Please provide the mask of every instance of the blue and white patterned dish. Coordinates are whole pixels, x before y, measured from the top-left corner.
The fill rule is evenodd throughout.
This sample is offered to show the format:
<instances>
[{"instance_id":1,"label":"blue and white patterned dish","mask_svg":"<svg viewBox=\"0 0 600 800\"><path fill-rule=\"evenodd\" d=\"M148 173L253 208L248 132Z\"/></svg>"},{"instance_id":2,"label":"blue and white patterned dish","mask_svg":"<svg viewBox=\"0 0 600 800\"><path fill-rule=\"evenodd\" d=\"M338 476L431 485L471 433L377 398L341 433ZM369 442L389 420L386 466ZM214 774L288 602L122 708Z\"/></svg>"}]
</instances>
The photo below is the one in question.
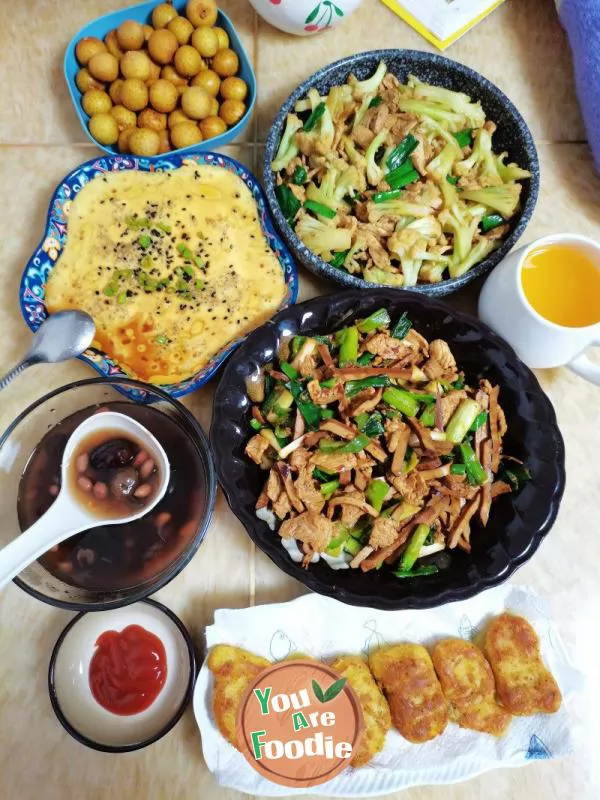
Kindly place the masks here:
<instances>
[{"instance_id":1,"label":"blue and white patterned dish","mask_svg":"<svg viewBox=\"0 0 600 800\"><path fill-rule=\"evenodd\" d=\"M121 170L161 171L175 169L186 163L192 162L220 167L238 175L249 188L258 207L261 228L283 271L287 292L280 309L295 303L298 291L298 278L296 266L288 250L276 232L267 209L263 192L257 180L248 169L235 160L219 153L196 153L183 156L170 154L160 158L139 158L131 156L106 156L90 160L67 175L55 190L50 203L45 230L42 239L25 268L19 290L20 308L25 321L32 331L36 331L48 315L45 300L45 287L48 276L67 240L67 222L71 203L82 187L99 174ZM162 389L174 397L180 397L197 389L210 379L229 355L246 337L240 337L215 355L204 368L189 378L176 384L162 385ZM80 358L105 377L132 377L116 362L103 352L91 347ZM136 390L136 399L144 401L144 393Z\"/></svg>"}]
</instances>

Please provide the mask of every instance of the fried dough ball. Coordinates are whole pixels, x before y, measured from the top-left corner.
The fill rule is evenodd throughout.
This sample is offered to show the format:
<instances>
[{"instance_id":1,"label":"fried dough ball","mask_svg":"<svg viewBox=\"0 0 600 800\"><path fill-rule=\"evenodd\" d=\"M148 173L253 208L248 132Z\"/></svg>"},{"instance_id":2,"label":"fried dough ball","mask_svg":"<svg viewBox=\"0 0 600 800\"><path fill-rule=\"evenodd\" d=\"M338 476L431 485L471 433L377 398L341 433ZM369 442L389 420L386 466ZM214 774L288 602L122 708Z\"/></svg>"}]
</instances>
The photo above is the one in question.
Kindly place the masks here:
<instances>
[{"instance_id":1,"label":"fried dough ball","mask_svg":"<svg viewBox=\"0 0 600 800\"><path fill-rule=\"evenodd\" d=\"M105 91L93 89L84 93L81 101L83 109L88 116L93 116L96 114L107 113L111 110L112 104L110 97Z\"/></svg>"},{"instance_id":2,"label":"fried dough ball","mask_svg":"<svg viewBox=\"0 0 600 800\"><path fill-rule=\"evenodd\" d=\"M166 65L161 69L160 77L170 82L176 86L187 86L187 79L180 75L175 69L172 65Z\"/></svg>"},{"instance_id":3,"label":"fried dough ball","mask_svg":"<svg viewBox=\"0 0 600 800\"><path fill-rule=\"evenodd\" d=\"M150 75L145 84L149 87L160 78L161 67L153 61L149 59L150 69Z\"/></svg>"},{"instance_id":4,"label":"fried dough ball","mask_svg":"<svg viewBox=\"0 0 600 800\"><path fill-rule=\"evenodd\" d=\"M218 51L214 57L211 64L212 69L221 77L235 76L239 69L239 59L236 53L231 48L225 48Z\"/></svg>"},{"instance_id":5,"label":"fried dough ball","mask_svg":"<svg viewBox=\"0 0 600 800\"><path fill-rule=\"evenodd\" d=\"M145 42L147 42L154 31L154 29L151 25L147 24L145 24L141 27L143 28Z\"/></svg>"},{"instance_id":6,"label":"fried dough ball","mask_svg":"<svg viewBox=\"0 0 600 800\"><path fill-rule=\"evenodd\" d=\"M201 87L188 87L181 96L181 106L183 110L190 118L200 120L209 116L212 106L212 99L206 90Z\"/></svg>"},{"instance_id":7,"label":"fried dough ball","mask_svg":"<svg viewBox=\"0 0 600 800\"><path fill-rule=\"evenodd\" d=\"M104 40L109 53L119 60L123 56L124 52L120 46L118 42L116 29L112 29L105 37Z\"/></svg>"},{"instance_id":8,"label":"fried dough ball","mask_svg":"<svg viewBox=\"0 0 600 800\"><path fill-rule=\"evenodd\" d=\"M143 45L145 41L145 37L143 28L141 24L134 20L126 20L117 28L116 35L119 46L125 51L132 51L139 50Z\"/></svg>"},{"instance_id":9,"label":"fried dough ball","mask_svg":"<svg viewBox=\"0 0 600 800\"><path fill-rule=\"evenodd\" d=\"M214 29L210 28L200 27L193 32L191 39L191 43L202 56L208 58L215 56L219 48L219 39Z\"/></svg>"},{"instance_id":10,"label":"fried dough ball","mask_svg":"<svg viewBox=\"0 0 600 800\"><path fill-rule=\"evenodd\" d=\"M177 12L171 4L163 3L158 5L153 9L151 18L153 27L158 30L166 27L172 19L173 19L177 16Z\"/></svg>"},{"instance_id":11,"label":"fried dough ball","mask_svg":"<svg viewBox=\"0 0 600 800\"><path fill-rule=\"evenodd\" d=\"M123 129L119 135L117 146L120 152L123 153L129 152L129 144L128 144L130 136L136 128L134 127Z\"/></svg>"},{"instance_id":12,"label":"fried dough ball","mask_svg":"<svg viewBox=\"0 0 600 800\"><path fill-rule=\"evenodd\" d=\"M220 105L219 115L230 128L240 121L246 112L246 107L244 103L238 100L226 100Z\"/></svg>"},{"instance_id":13,"label":"fried dough ball","mask_svg":"<svg viewBox=\"0 0 600 800\"><path fill-rule=\"evenodd\" d=\"M136 114L122 105L120 104L114 106L110 111L111 116L113 116L117 122L119 130L121 132L126 129L136 127L137 123Z\"/></svg>"},{"instance_id":14,"label":"fried dough ball","mask_svg":"<svg viewBox=\"0 0 600 800\"><path fill-rule=\"evenodd\" d=\"M180 46L174 56L174 62L175 68L179 74L187 78L195 76L202 68L203 60L197 50L193 47L189 45Z\"/></svg>"},{"instance_id":15,"label":"fried dough ball","mask_svg":"<svg viewBox=\"0 0 600 800\"><path fill-rule=\"evenodd\" d=\"M151 108L147 108L140 112L137 122L139 126L143 128L147 128L159 132L167 128L167 116L165 113L161 113Z\"/></svg>"},{"instance_id":16,"label":"fried dough ball","mask_svg":"<svg viewBox=\"0 0 600 800\"><path fill-rule=\"evenodd\" d=\"M220 105L218 99L213 97L212 102L210 116L218 116L219 114Z\"/></svg>"},{"instance_id":17,"label":"fried dough ball","mask_svg":"<svg viewBox=\"0 0 600 800\"><path fill-rule=\"evenodd\" d=\"M107 52L102 52L92 56L88 63L88 69L91 75L98 80L104 82L111 82L117 79L119 71L119 62L115 56Z\"/></svg>"},{"instance_id":18,"label":"fried dough ball","mask_svg":"<svg viewBox=\"0 0 600 800\"><path fill-rule=\"evenodd\" d=\"M131 50L124 53L120 61L120 69L122 74L125 79L130 78L137 78L145 82L150 78L152 62L146 53L136 50Z\"/></svg>"},{"instance_id":19,"label":"fried dough ball","mask_svg":"<svg viewBox=\"0 0 600 800\"><path fill-rule=\"evenodd\" d=\"M136 78L129 78L124 81L121 87L120 96L121 104L131 111L139 111L146 107L148 103L148 98L149 92L144 82Z\"/></svg>"},{"instance_id":20,"label":"fried dough ball","mask_svg":"<svg viewBox=\"0 0 600 800\"><path fill-rule=\"evenodd\" d=\"M174 34L168 29L155 30L148 41L148 50L151 58L156 62L162 65L165 65L171 62L178 47L178 41Z\"/></svg>"},{"instance_id":21,"label":"fried dough ball","mask_svg":"<svg viewBox=\"0 0 600 800\"><path fill-rule=\"evenodd\" d=\"M75 50L75 54L78 61L82 66L86 66L91 58L95 55L100 53L107 52L106 45L101 40L96 37L83 37L77 44Z\"/></svg>"},{"instance_id":22,"label":"fried dough ball","mask_svg":"<svg viewBox=\"0 0 600 800\"><path fill-rule=\"evenodd\" d=\"M131 133L128 140L128 147L132 154L140 156L153 156L158 154L160 146L160 138L157 132L148 128L138 128Z\"/></svg>"},{"instance_id":23,"label":"fried dough ball","mask_svg":"<svg viewBox=\"0 0 600 800\"><path fill-rule=\"evenodd\" d=\"M169 133L167 129L162 130L158 131L159 137L159 155L171 151L171 145L169 137Z\"/></svg>"},{"instance_id":24,"label":"fried dough ball","mask_svg":"<svg viewBox=\"0 0 600 800\"><path fill-rule=\"evenodd\" d=\"M109 94L112 101L115 105L120 104L120 93L123 82L122 78L118 78L118 79L112 82L109 88Z\"/></svg>"},{"instance_id":25,"label":"fried dough ball","mask_svg":"<svg viewBox=\"0 0 600 800\"><path fill-rule=\"evenodd\" d=\"M194 27L212 27L217 20L218 10L215 0L189 0L186 6L186 15Z\"/></svg>"},{"instance_id":26,"label":"fried dough ball","mask_svg":"<svg viewBox=\"0 0 600 800\"><path fill-rule=\"evenodd\" d=\"M211 96L215 97L218 95L221 81L218 75L211 69L206 69L199 72L191 81L191 86L200 86L206 90Z\"/></svg>"},{"instance_id":27,"label":"fried dough ball","mask_svg":"<svg viewBox=\"0 0 600 800\"><path fill-rule=\"evenodd\" d=\"M99 113L90 118L89 125L89 130L91 134L100 144L107 145L113 145L118 141L119 133L117 122L114 117L107 113Z\"/></svg>"},{"instance_id":28,"label":"fried dough ball","mask_svg":"<svg viewBox=\"0 0 600 800\"><path fill-rule=\"evenodd\" d=\"M187 44L194 30L194 28L190 21L184 17L180 16L176 16L169 22L167 27L176 37L179 44L182 45Z\"/></svg>"},{"instance_id":29,"label":"fried dough ball","mask_svg":"<svg viewBox=\"0 0 600 800\"><path fill-rule=\"evenodd\" d=\"M191 122L182 122L175 125L170 132L170 137L173 147L177 149L187 147L198 143L202 141L202 133L197 125Z\"/></svg>"},{"instance_id":30,"label":"fried dough ball","mask_svg":"<svg viewBox=\"0 0 600 800\"><path fill-rule=\"evenodd\" d=\"M161 113L168 113L174 110L177 104L179 94L176 87L171 82L161 78L154 83L150 88L149 93L149 97L150 103L155 110Z\"/></svg>"},{"instance_id":31,"label":"fried dough ball","mask_svg":"<svg viewBox=\"0 0 600 800\"><path fill-rule=\"evenodd\" d=\"M227 126L223 119L218 116L210 116L200 122L199 127L203 137L206 140L221 135L227 131Z\"/></svg>"},{"instance_id":32,"label":"fried dough ball","mask_svg":"<svg viewBox=\"0 0 600 800\"><path fill-rule=\"evenodd\" d=\"M180 109L176 109L168 115L168 125L169 129L173 128L177 124L184 122L191 122L190 118Z\"/></svg>"},{"instance_id":33,"label":"fried dough ball","mask_svg":"<svg viewBox=\"0 0 600 800\"><path fill-rule=\"evenodd\" d=\"M244 101L248 92L248 87L245 81L238 77L231 76L226 78L222 83L220 87L220 93L224 100L231 100Z\"/></svg>"},{"instance_id":34,"label":"fried dough ball","mask_svg":"<svg viewBox=\"0 0 600 800\"><path fill-rule=\"evenodd\" d=\"M83 68L78 71L75 80L76 84L79 90L83 93L92 89L96 89L100 90L104 89L104 84L92 77L87 68Z\"/></svg>"},{"instance_id":35,"label":"fried dough ball","mask_svg":"<svg viewBox=\"0 0 600 800\"><path fill-rule=\"evenodd\" d=\"M223 28L219 27L214 27L213 30L217 35L219 44L218 45L218 49L224 49L229 47L230 42L229 37L227 33Z\"/></svg>"}]
</instances>

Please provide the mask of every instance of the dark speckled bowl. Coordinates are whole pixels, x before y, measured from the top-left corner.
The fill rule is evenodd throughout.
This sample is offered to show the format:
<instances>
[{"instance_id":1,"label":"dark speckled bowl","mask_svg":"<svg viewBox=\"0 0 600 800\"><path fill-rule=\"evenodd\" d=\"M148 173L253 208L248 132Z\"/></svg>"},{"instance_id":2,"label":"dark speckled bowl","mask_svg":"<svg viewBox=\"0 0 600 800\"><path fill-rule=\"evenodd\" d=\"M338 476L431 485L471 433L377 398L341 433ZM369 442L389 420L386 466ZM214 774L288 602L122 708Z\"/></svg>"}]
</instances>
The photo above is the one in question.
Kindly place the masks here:
<instances>
[{"instance_id":1,"label":"dark speckled bowl","mask_svg":"<svg viewBox=\"0 0 600 800\"><path fill-rule=\"evenodd\" d=\"M498 129L494 135L494 148L497 152L508 151L508 162L515 162L532 173L532 178L523 182L521 201L522 209L500 247L462 276L445 280L436 284L424 284L411 287L410 291L440 297L451 293L488 272L501 261L514 246L524 231L534 211L539 189L539 162L532 135L522 116L503 92L480 74L461 64L439 55L420 51L391 49L374 51L355 55L336 62L322 69L303 82L286 100L276 118L267 139L264 161L264 184L271 211L287 245L300 263L315 274L346 287L371 288L378 286L333 267L309 250L302 242L284 218L275 195L275 181L270 165L275 156L285 125L287 114L292 111L296 102L306 96L310 88L316 87L323 96L333 86L345 83L349 74L354 73L360 80L371 76L381 59L385 61L389 70L404 83L410 73L423 81L467 94L480 101L487 117L497 123Z\"/></svg>"}]
</instances>

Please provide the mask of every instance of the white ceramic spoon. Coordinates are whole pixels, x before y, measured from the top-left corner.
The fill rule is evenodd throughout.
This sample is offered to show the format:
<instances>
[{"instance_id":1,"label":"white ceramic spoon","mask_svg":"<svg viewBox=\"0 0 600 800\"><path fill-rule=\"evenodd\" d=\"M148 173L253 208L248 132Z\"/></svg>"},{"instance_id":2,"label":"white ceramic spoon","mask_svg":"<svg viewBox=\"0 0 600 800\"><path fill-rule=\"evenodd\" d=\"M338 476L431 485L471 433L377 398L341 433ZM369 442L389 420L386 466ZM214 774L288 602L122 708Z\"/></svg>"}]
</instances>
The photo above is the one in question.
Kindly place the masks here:
<instances>
[{"instance_id":1,"label":"white ceramic spoon","mask_svg":"<svg viewBox=\"0 0 600 800\"><path fill-rule=\"evenodd\" d=\"M29 528L0 551L0 589L27 566L49 550L79 532L103 525L120 525L132 522L149 513L164 496L170 477L170 465L163 447L145 427L131 417L119 413L107 411L94 414L81 423L71 434L64 451L61 469L61 489L55 501L45 514ZM96 506L99 512L93 513L77 500L70 485L70 470L73 457L80 443L91 434L102 431L130 436L153 457L158 468L160 483L151 501L137 512L121 517L101 517L101 503Z\"/></svg>"}]
</instances>

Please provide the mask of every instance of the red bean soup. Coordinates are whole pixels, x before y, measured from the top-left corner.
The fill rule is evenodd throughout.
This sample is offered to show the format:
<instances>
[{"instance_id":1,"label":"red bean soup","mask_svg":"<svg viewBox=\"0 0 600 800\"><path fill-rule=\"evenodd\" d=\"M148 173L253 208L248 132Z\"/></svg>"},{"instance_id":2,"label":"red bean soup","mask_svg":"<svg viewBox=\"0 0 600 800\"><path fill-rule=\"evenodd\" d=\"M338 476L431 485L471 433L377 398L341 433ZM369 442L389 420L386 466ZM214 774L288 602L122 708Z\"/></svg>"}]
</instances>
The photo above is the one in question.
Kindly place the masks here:
<instances>
[{"instance_id":1,"label":"red bean soup","mask_svg":"<svg viewBox=\"0 0 600 800\"><path fill-rule=\"evenodd\" d=\"M204 474L202 463L193 445L176 422L152 407L116 402L97 407L91 406L67 417L49 431L31 454L19 485L17 508L19 524L23 532L48 510L60 490L62 457L70 435L81 422L100 410L117 412L130 416L146 427L163 446L171 467L170 481L164 497L150 513L131 523L100 526L72 537L40 558L40 562L51 574L71 585L90 590L122 590L150 580L160 573L184 551L198 530L202 521ZM134 514L149 504L160 482L158 470L153 458L135 440L107 429L88 436L77 448L69 477L81 502L89 507L100 517L116 517Z\"/></svg>"}]
</instances>

